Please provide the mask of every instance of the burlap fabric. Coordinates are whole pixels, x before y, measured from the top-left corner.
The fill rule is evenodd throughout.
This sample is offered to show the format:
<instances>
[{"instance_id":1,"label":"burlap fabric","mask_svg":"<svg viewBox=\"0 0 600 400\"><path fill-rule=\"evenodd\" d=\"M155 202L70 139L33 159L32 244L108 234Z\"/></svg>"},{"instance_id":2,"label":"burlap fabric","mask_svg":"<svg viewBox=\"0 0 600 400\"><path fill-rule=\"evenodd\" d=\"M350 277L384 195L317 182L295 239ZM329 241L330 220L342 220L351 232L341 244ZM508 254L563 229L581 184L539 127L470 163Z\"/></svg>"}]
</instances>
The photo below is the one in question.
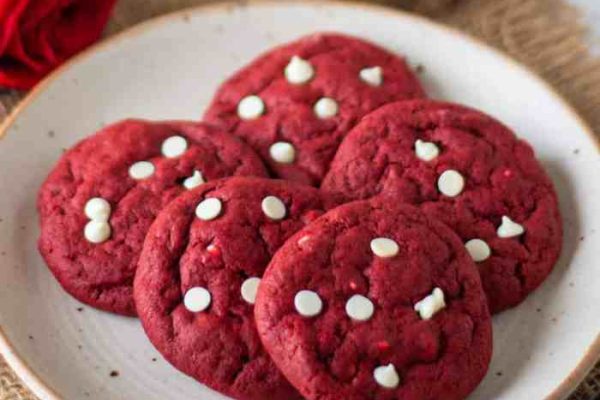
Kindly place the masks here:
<instances>
[{"instance_id":1,"label":"burlap fabric","mask_svg":"<svg viewBox=\"0 0 600 400\"><path fill-rule=\"evenodd\" d=\"M585 28L580 22L576 11L561 0L378 0L373 2L399 7L420 13L463 30L502 50L530 67L552 84L584 117L596 133L600 133L600 64L600 58L594 58L587 50L584 38ZM186 7L215 0L120 0L107 30L107 36L154 16ZM36 398L22 384L0 357L0 400L28 400ZM593 400L600 394L600 361L569 399L570 400ZM0 121L4 118L24 94L16 91L0 91Z\"/></svg>"}]
</instances>

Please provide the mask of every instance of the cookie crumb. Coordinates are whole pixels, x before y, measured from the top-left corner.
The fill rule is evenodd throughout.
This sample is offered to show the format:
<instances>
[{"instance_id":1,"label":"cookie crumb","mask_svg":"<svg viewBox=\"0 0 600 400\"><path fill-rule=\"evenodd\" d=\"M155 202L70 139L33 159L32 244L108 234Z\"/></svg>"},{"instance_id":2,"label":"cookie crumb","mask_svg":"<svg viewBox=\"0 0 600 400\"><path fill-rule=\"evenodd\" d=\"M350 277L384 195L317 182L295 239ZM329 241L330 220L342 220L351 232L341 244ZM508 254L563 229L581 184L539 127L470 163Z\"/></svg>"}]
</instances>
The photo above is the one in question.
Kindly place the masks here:
<instances>
[{"instance_id":1,"label":"cookie crumb","mask_svg":"<svg viewBox=\"0 0 600 400\"><path fill-rule=\"evenodd\" d=\"M34 340L34 337L32 335L28 335L28 337L30 340Z\"/></svg>"},{"instance_id":2,"label":"cookie crumb","mask_svg":"<svg viewBox=\"0 0 600 400\"><path fill-rule=\"evenodd\" d=\"M580 236L579 239L579 241L582 241L586 238L584 236Z\"/></svg>"},{"instance_id":3,"label":"cookie crumb","mask_svg":"<svg viewBox=\"0 0 600 400\"><path fill-rule=\"evenodd\" d=\"M580 151L580 150L581 149L577 148L573 150L573 154L578 155Z\"/></svg>"},{"instance_id":4,"label":"cookie crumb","mask_svg":"<svg viewBox=\"0 0 600 400\"><path fill-rule=\"evenodd\" d=\"M424 65L420 64L417 64L415 68L416 73L421 74L425 72L425 68Z\"/></svg>"},{"instance_id":5,"label":"cookie crumb","mask_svg":"<svg viewBox=\"0 0 600 400\"><path fill-rule=\"evenodd\" d=\"M551 318L551 322L556 323L557 322L557 318L556 317L552 317L554 318Z\"/></svg>"},{"instance_id":6,"label":"cookie crumb","mask_svg":"<svg viewBox=\"0 0 600 400\"><path fill-rule=\"evenodd\" d=\"M80 351L82 349L82 345L77 345L77 347Z\"/></svg>"},{"instance_id":7,"label":"cookie crumb","mask_svg":"<svg viewBox=\"0 0 600 400\"><path fill-rule=\"evenodd\" d=\"M81 312L85 309L82 307L77 307L77 309L75 309L79 312Z\"/></svg>"},{"instance_id":8,"label":"cookie crumb","mask_svg":"<svg viewBox=\"0 0 600 400\"><path fill-rule=\"evenodd\" d=\"M110 372L110 377L117 377L119 376L119 372L115 370L114 370Z\"/></svg>"},{"instance_id":9,"label":"cookie crumb","mask_svg":"<svg viewBox=\"0 0 600 400\"><path fill-rule=\"evenodd\" d=\"M47 132L48 137L50 138L54 138L55 136L55 132L52 130L51 130Z\"/></svg>"},{"instance_id":10,"label":"cookie crumb","mask_svg":"<svg viewBox=\"0 0 600 400\"><path fill-rule=\"evenodd\" d=\"M152 360L152 362L156 362L157 360L157 358L153 357Z\"/></svg>"},{"instance_id":11,"label":"cookie crumb","mask_svg":"<svg viewBox=\"0 0 600 400\"><path fill-rule=\"evenodd\" d=\"M541 308L537 308L536 311L537 312L539 313L543 310Z\"/></svg>"},{"instance_id":12,"label":"cookie crumb","mask_svg":"<svg viewBox=\"0 0 600 400\"><path fill-rule=\"evenodd\" d=\"M503 376L503 372L502 371L498 371L497 373L496 371L496 376L500 377Z\"/></svg>"}]
</instances>

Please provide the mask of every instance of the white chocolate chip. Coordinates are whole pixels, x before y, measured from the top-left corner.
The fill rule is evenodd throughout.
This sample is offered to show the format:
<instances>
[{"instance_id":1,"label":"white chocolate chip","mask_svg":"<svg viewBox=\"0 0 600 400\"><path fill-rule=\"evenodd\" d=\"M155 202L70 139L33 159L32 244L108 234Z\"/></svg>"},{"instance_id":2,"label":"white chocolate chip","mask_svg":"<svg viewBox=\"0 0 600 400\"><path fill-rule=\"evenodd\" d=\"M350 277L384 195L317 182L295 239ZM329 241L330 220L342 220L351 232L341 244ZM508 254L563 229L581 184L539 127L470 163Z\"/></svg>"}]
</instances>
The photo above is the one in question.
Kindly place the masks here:
<instances>
[{"instance_id":1,"label":"white chocolate chip","mask_svg":"<svg viewBox=\"0 0 600 400\"><path fill-rule=\"evenodd\" d=\"M300 290L296 295L294 299L294 305L298 313L303 316L308 317L312 317L317 315L321 312L323 305L322 301L317 293L313 291L307 290Z\"/></svg>"},{"instance_id":2,"label":"white chocolate chip","mask_svg":"<svg viewBox=\"0 0 600 400\"><path fill-rule=\"evenodd\" d=\"M415 304L414 309L419 313L421 318L425 320L429 320L439 311L443 309L446 305L444 299L444 295L443 291L439 288L435 288L430 295L427 296L423 299Z\"/></svg>"},{"instance_id":3,"label":"white chocolate chip","mask_svg":"<svg viewBox=\"0 0 600 400\"><path fill-rule=\"evenodd\" d=\"M145 161L140 161L131 165L129 169L129 173L130 177L134 179L139 180L145 179L151 176L155 171L155 167L151 162Z\"/></svg>"},{"instance_id":4,"label":"white chocolate chip","mask_svg":"<svg viewBox=\"0 0 600 400\"><path fill-rule=\"evenodd\" d=\"M111 213L111 207L108 201L100 197L95 197L89 199L86 203L84 208L84 212L87 217L92 220L100 222L104 221L108 221Z\"/></svg>"},{"instance_id":5,"label":"white chocolate chip","mask_svg":"<svg viewBox=\"0 0 600 400\"><path fill-rule=\"evenodd\" d=\"M101 243L105 241L110 237L111 233L111 226L105 221L99 221L91 220L85 225L84 232L84 237L90 242L96 244Z\"/></svg>"},{"instance_id":6,"label":"white chocolate chip","mask_svg":"<svg viewBox=\"0 0 600 400\"><path fill-rule=\"evenodd\" d=\"M261 279L257 277L252 277L245 280L241 286L241 296L246 302L250 304L254 304Z\"/></svg>"},{"instance_id":7,"label":"white chocolate chip","mask_svg":"<svg viewBox=\"0 0 600 400\"><path fill-rule=\"evenodd\" d=\"M308 61L297 56L293 56L287 66L285 67L284 74L288 82L295 84L302 84L308 82L314 75L314 69Z\"/></svg>"},{"instance_id":8,"label":"white chocolate chip","mask_svg":"<svg viewBox=\"0 0 600 400\"><path fill-rule=\"evenodd\" d=\"M463 177L458 171L454 170L445 170L440 176L437 183L439 191L443 194L449 197L454 197L460 194L464 188L465 182Z\"/></svg>"},{"instance_id":9,"label":"white chocolate chip","mask_svg":"<svg viewBox=\"0 0 600 400\"><path fill-rule=\"evenodd\" d=\"M295 149L293 145L288 142L280 141L276 142L270 146L269 151L270 156L275 162L286 164L293 163L295 159Z\"/></svg>"},{"instance_id":10,"label":"white chocolate chip","mask_svg":"<svg viewBox=\"0 0 600 400\"><path fill-rule=\"evenodd\" d=\"M400 378L393 364L389 364L384 366L380 366L374 369L373 374L375 381L381 386L388 389L393 389L397 387L400 382Z\"/></svg>"},{"instance_id":11,"label":"white chocolate chip","mask_svg":"<svg viewBox=\"0 0 600 400\"><path fill-rule=\"evenodd\" d=\"M190 289L185 293L184 298L184 304L185 308L191 312L201 312L206 310L209 306L211 302L211 294L206 288L197 286Z\"/></svg>"},{"instance_id":12,"label":"white chocolate chip","mask_svg":"<svg viewBox=\"0 0 600 400\"><path fill-rule=\"evenodd\" d=\"M251 95L243 98L239 103L237 109L238 116L244 120L248 120L257 118L263 114L265 110L265 105L262 99L255 95Z\"/></svg>"},{"instance_id":13,"label":"white chocolate chip","mask_svg":"<svg viewBox=\"0 0 600 400\"><path fill-rule=\"evenodd\" d=\"M365 321L369 320L372 316L374 312L374 306L372 302L366 297L359 294L355 294L346 302L345 309L348 316L353 319L357 321Z\"/></svg>"},{"instance_id":14,"label":"white chocolate chip","mask_svg":"<svg viewBox=\"0 0 600 400\"><path fill-rule=\"evenodd\" d=\"M415 143L415 151L417 158L418 158L424 161L430 161L436 158L439 154L439 148L435 143L431 142L427 142L417 139Z\"/></svg>"},{"instance_id":15,"label":"white chocolate chip","mask_svg":"<svg viewBox=\"0 0 600 400\"><path fill-rule=\"evenodd\" d=\"M284 203L278 198L274 196L267 196L262 200L261 207L264 214L268 217L274 220L279 220L283 219L286 215L286 208Z\"/></svg>"},{"instance_id":16,"label":"white chocolate chip","mask_svg":"<svg viewBox=\"0 0 600 400\"><path fill-rule=\"evenodd\" d=\"M507 216L503 216L501 225L497 228L497 235L501 238L509 238L521 235L526 231L523 226L517 223L512 220Z\"/></svg>"},{"instance_id":17,"label":"white chocolate chip","mask_svg":"<svg viewBox=\"0 0 600 400\"><path fill-rule=\"evenodd\" d=\"M184 180L183 185L185 188L189 190L194 188L204 183L205 183L204 177L203 176L201 172L197 170L194 170L193 175L189 177Z\"/></svg>"},{"instance_id":18,"label":"white chocolate chip","mask_svg":"<svg viewBox=\"0 0 600 400\"><path fill-rule=\"evenodd\" d=\"M111 212L111 207L107 200L99 197L88 199L84 208L84 213L91 220L84 226L84 236L88 242L96 244L106 241L111 235L112 228L108 222Z\"/></svg>"},{"instance_id":19,"label":"white chocolate chip","mask_svg":"<svg viewBox=\"0 0 600 400\"><path fill-rule=\"evenodd\" d=\"M486 242L481 239L476 238L470 240L466 242L465 246L470 255L475 262L480 262L486 260L491 254L491 250L489 246Z\"/></svg>"},{"instance_id":20,"label":"white chocolate chip","mask_svg":"<svg viewBox=\"0 0 600 400\"><path fill-rule=\"evenodd\" d=\"M374 66L376 67L365 68L360 71L359 75L361 80L368 84L372 86L380 86L383 81L383 69L379 66Z\"/></svg>"},{"instance_id":21,"label":"white chocolate chip","mask_svg":"<svg viewBox=\"0 0 600 400\"><path fill-rule=\"evenodd\" d=\"M314 111L318 118L324 119L329 118L335 116L338 112L338 104L333 98L323 97L316 102L314 106Z\"/></svg>"},{"instance_id":22,"label":"white chocolate chip","mask_svg":"<svg viewBox=\"0 0 600 400\"><path fill-rule=\"evenodd\" d=\"M178 157L185 153L187 149L188 145L187 141L184 137L176 135L177 136L172 136L166 139L163 143L161 148L161 152L165 157L169 158L173 158Z\"/></svg>"},{"instance_id":23,"label":"white chocolate chip","mask_svg":"<svg viewBox=\"0 0 600 400\"><path fill-rule=\"evenodd\" d=\"M393 257L398 254L399 250L399 245L393 240L388 238L380 237L373 239L370 243L370 247L372 251L376 256L384 258L388 258Z\"/></svg>"},{"instance_id":24,"label":"white chocolate chip","mask_svg":"<svg viewBox=\"0 0 600 400\"><path fill-rule=\"evenodd\" d=\"M198 218L205 221L213 220L219 216L222 210L222 205L221 201L217 198L207 198L200 202L196 208L195 213Z\"/></svg>"},{"instance_id":25,"label":"white chocolate chip","mask_svg":"<svg viewBox=\"0 0 600 400\"><path fill-rule=\"evenodd\" d=\"M211 254L215 255L220 254L220 252L219 247L212 243L206 247L206 251Z\"/></svg>"},{"instance_id":26,"label":"white chocolate chip","mask_svg":"<svg viewBox=\"0 0 600 400\"><path fill-rule=\"evenodd\" d=\"M305 245L310 239L311 238L310 235L305 235L301 237L297 242L298 245L301 246Z\"/></svg>"}]
</instances>

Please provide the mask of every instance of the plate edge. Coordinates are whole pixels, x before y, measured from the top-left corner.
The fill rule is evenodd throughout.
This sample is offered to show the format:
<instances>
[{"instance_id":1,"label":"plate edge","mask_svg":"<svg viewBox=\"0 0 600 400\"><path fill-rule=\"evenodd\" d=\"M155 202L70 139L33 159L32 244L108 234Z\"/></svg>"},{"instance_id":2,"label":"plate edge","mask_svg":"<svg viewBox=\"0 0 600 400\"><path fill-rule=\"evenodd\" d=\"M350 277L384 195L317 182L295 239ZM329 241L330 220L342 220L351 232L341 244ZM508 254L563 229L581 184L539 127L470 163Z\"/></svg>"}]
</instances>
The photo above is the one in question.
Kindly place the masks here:
<instances>
[{"instance_id":1,"label":"plate edge","mask_svg":"<svg viewBox=\"0 0 600 400\"><path fill-rule=\"evenodd\" d=\"M18 116L56 79L74 65L97 52L116 44L130 37L138 35L159 25L190 14L242 7L271 6L282 6L278 0L259 0L241 1L230 0L221 2L197 5L161 15L139 23L114 35L104 39L82 51L57 68L33 88L20 102L0 125L0 141L16 121ZM514 68L526 73L528 77L552 94L555 100L575 119L582 129L590 138L600 154L600 140L591 127L580 115L570 103L566 101L558 91L529 67L515 60L500 50L489 45L479 39L457 29L434 21L422 16L382 5L364 3L354 0L288 0L287 4L297 4L312 3L322 7L361 8L371 12L384 13L391 17L411 19L459 38L495 55ZM52 387L42 380L37 374L16 351L0 326L0 354L4 356L7 363L34 394L44 400L63 400ZM577 365L555 389L547 396L545 400L560 400L566 398L585 377L600 356L600 332Z\"/></svg>"}]
</instances>

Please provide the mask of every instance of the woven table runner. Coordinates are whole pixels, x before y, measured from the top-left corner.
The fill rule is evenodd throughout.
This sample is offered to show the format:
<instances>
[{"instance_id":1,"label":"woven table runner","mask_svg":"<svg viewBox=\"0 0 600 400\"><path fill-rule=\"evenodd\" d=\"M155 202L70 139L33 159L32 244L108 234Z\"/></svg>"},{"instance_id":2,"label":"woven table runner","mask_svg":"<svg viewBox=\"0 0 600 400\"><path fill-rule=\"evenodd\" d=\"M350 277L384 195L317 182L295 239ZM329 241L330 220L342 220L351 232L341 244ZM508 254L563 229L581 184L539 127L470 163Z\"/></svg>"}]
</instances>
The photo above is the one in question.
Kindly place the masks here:
<instances>
[{"instance_id":1,"label":"woven table runner","mask_svg":"<svg viewBox=\"0 0 600 400\"><path fill-rule=\"evenodd\" d=\"M576 11L561 0L377 0L372 2L407 9L460 29L503 51L531 68L544 78L570 102L596 133L600 132L600 58L593 57L588 51L584 37L586 33ZM146 19L172 11L217 0L120 0L106 31L106 37ZM0 356L0 400L32 400L36 399L18 379ZM592 400L600 395L600 361L571 396L568 400ZM26 93L0 89L0 122Z\"/></svg>"}]
</instances>

